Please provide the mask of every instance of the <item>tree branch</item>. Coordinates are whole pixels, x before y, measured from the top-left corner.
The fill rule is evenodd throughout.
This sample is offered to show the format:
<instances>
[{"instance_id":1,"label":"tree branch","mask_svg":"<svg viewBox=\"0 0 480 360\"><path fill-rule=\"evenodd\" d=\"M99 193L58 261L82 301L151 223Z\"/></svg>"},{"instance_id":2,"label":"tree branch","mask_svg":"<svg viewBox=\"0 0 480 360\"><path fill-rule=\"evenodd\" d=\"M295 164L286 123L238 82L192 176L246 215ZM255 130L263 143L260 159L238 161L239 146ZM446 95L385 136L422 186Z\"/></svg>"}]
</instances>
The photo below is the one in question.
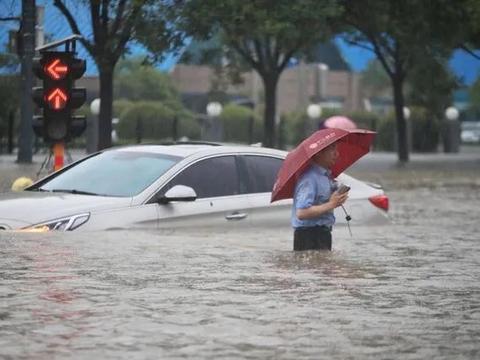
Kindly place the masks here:
<instances>
[{"instance_id":1,"label":"tree branch","mask_svg":"<svg viewBox=\"0 0 480 360\"><path fill-rule=\"evenodd\" d=\"M119 29L123 19L125 10L126 0L120 0L119 3L116 13L116 16L113 23L111 32L112 34L116 34Z\"/></svg>"},{"instance_id":2,"label":"tree branch","mask_svg":"<svg viewBox=\"0 0 480 360\"><path fill-rule=\"evenodd\" d=\"M87 50L93 57L94 55L94 48L93 44L87 41L80 31L76 22L71 13L67 8L64 3L60 0L54 0L54 6L58 8L60 12L64 15L71 28L72 32L75 34L81 35L83 37L79 40Z\"/></svg>"},{"instance_id":3,"label":"tree branch","mask_svg":"<svg viewBox=\"0 0 480 360\"><path fill-rule=\"evenodd\" d=\"M100 4L98 1L94 1L90 3L90 9L92 24L94 43L98 45L99 44L101 43L101 37L102 39L101 30L101 24L99 20L100 16ZM101 45L102 47L103 49L103 45Z\"/></svg>"},{"instance_id":4,"label":"tree branch","mask_svg":"<svg viewBox=\"0 0 480 360\"><path fill-rule=\"evenodd\" d=\"M256 39L254 39L253 42L255 50L256 55L257 53L259 66L263 68L264 69L266 68L264 55L262 51L262 46L260 40Z\"/></svg>"},{"instance_id":5,"label":"tree branch","mask_svg":"<svg viewBox=\"0 0 480 360\"><path fill-rule=\"evenodd\" d=\"M394 78L394 72L391 68L386 58L381 49L381 48L375 40L376 39L371 39L371 42L374 48L374 52L386 71L390 78Z\"/></svg>"},{"instance_id":6,"label":"tree branch","mask_svg":"<svg viewBox=\"0 0 480 360\"><path fill-rule=\"evenodd\" d=\"M108 25L109 23L109 14L108 12L110 0L102 0L102 5L101 10L102 8L101 16L102 28L105 29L105 34L109 37Z\"/></svg>"},{"instance_id":7,"label":"tree branch","mask_svg":"<svg viewBox=\"0 0 480 360\"><path fill-rule=\"evenodd\" d=\"M266 56L266 60L270 67L276 67L277 63L277 59L273 57L272 52L271 45L272 47L271 40L272 40L270 36L266 36L265 40L264 45Z\"/></svg>"},{"instance_id":8,"label":"tree branch","mask_svg":"<svg viewBox=\"0 0 480 360\"><path fill-rule=\"evenodd\" d=\"M259 74L263 76L265 70L261 68L260 63L256 61L250 56L248 51L248 47L245 49L239 44L235 42L231 42L230 44L232 48L234 48L244 59L246 61L255 69L257 70ZM243 45L246 46L246 44Z\"/></svg>"},{"instance_id":9,"label":"tree branch","mask_svg":"<svg viewBox=\"0 0 480 360\"><path fill-rule=\"evenodd\" d=\"M299 50L299 47L297 47L286 53L283 60L278 67L279 72L282 72L288 63L289 61L295 53L296 52Z\"/></svg>"},{"instance_id":10,"label":"tree branch","mask_svg":"<svg viewBox=\"0 0 480 360\"><path fill-rule=\"evenodd\" d=\"M474 57L475 59L480 60L480 56L476 54L475 53L472 49L468 48L467 45L461 43L460 48L461 49L466 52L470 55Z\"/></svg>"},{"instance_id":11,"label":"tree branch","mask_svg":"<svg viewBox=\"0 0 480 360\"><path fill-rule=\"evenodd\" d=\"M125 22L124 26L121 32L118 36L119 39L116 46L113 51L113 58L112 60L116 62L121 55L124 51L127 43L130 39L132 35L132 29L137 18L140 12L142 6L142 2L135 2L132 9L131 13L127 18ZM115 33L112 33L112 36L115 36Z\"/></svg>"}]
</instances>

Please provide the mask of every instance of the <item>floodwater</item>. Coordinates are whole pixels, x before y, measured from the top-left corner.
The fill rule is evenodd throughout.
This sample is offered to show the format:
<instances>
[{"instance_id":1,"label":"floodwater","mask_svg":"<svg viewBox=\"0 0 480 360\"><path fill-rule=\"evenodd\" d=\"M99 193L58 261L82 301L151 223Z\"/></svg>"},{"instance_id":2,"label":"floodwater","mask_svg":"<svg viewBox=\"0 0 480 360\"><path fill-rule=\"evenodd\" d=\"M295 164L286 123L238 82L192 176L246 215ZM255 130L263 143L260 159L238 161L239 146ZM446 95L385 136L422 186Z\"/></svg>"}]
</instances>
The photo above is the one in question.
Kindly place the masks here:
<instances>
[{"instance_id":1,"label":"floodwater","mask_svg":"<svg viewBox=\"0 0 480 360\"><path fill-rule=\"evenodd\" d=\"M261 232L248 231L222 234L135 231L124 232L48 234L0 233L0 359L156 359L160 358L323 359L478 359L480 355L480 249L479 223L480 191L470 186L408 188L390 192L392 224L372 227L352 227L353 237L344 228L335 230L334 252L292 252L291 233L266 229Z\"/></svg>"}]
</instances>

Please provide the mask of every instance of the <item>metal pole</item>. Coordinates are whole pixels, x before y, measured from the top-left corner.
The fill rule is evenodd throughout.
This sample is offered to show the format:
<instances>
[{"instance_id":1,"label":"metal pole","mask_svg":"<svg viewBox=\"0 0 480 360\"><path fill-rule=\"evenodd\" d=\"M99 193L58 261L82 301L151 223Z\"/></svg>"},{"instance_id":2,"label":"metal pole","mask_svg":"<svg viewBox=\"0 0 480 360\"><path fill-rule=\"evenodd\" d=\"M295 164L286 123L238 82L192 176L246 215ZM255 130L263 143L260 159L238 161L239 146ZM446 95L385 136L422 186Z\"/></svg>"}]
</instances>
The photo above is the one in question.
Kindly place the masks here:
<instances>
[{"instance_id":1,"label":"metal pole","mask_svg":"<svg viewBox=\"0 0 480 360\"><path fill-rule=\"evenodd\" d=\"M37 6L36 9L36 34L35 47L37 48L43 46L45 43L44 22L44 6Z\"/></svg>"},{"instance_id":2,"label":"metal pole","mask_svg":"<svg viewBox=\"0 0 480 360\"><path fill-rule=\"evenodd\" d=\"M31 91L33 83L33 72L32 67L35 48L35 0L22 0L22 24L23 54L21 62L21 104L20 115L21 113L20 126L19 147L17 157L18 163L32 163L32 145L33 131L32 127L33 109L33 103L31 95Z\"/></svg>"},{"instance_id":3,"label":"metal pole","mask_svg":"<svg viewBox=\"0 0 480 360\"><path fill-rule=\"evenodd\" d=\"M54 157L53 171L56 171L61 169L64 165L64 155L65 147L63 142L57 142L52 146L52 150Z\"/></svg>"}]
</instances>

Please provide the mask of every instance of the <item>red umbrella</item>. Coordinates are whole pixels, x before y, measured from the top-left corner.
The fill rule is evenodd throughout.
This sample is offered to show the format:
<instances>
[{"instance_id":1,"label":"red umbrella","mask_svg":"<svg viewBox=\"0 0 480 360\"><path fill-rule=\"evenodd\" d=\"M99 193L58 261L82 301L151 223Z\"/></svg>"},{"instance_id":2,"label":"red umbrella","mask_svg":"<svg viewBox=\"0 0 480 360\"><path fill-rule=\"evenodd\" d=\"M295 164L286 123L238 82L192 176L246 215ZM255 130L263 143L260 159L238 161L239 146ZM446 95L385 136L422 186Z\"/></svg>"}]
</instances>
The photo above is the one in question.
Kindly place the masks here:
<instances>
[{"instance_id":1,"label":"red umbrella","mask_svg":"<svg viewBox=\"0 0 480 360\"><path fill-rule=\"evenodd\" d=\"M301 174L307 169L310 164L310 159L318 152L335 142L337 143L337 149L339 153L338 159L331 169L333 178L337 176L361 157L369 152L375 133L371 131L358 129L349 130L339 129L320 129L310 136L288 154L280 169L272 191L271 202L283 199L292 198L296 182Z\"/></svg>"},{"instance_id":2,"label":"red umbrella","mask_svg":"<svg viewBox=\"0 0 480 360\"><path fill-rule=\"evenodd\" d=\"M350 119L348 117L342 116L332 116L325 120L323 124L325 128L337 128L344 129L348 130L357 128L356 124Z\"/></svg>"}]
</instances>

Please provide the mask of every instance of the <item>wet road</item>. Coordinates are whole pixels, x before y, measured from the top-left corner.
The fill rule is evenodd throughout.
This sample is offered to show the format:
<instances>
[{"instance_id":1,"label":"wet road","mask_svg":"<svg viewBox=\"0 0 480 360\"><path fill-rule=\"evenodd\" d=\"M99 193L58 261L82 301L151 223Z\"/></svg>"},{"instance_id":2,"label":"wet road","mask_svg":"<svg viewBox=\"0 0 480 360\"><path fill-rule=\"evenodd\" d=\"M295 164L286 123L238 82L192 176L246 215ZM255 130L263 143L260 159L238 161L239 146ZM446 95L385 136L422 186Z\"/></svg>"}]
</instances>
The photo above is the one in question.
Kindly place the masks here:
<instances>
[{"instance_id":1,"label":"wet road","mask_svg":"<svg viewBox=\"0 0 480 360\"><path fill-rule=\"evenodd\" d=\"M398 190L390 189L392 224L378 227L354 227L352 239L345 229L336 229L333 253L310 252L296 253L291 251L291 234L267 229L260 233L249 232L220 234L134 231L130 232L47 234L0 233L0 359L82 359L87 358L118 359L196 358L289 359L362 359L371 358L394 359L477 359L480 355L480 248L479 223L480 193L474 179L467 184L460 182L444 186L412 186L406 180Z\"/></svg>"}]
</instances>

